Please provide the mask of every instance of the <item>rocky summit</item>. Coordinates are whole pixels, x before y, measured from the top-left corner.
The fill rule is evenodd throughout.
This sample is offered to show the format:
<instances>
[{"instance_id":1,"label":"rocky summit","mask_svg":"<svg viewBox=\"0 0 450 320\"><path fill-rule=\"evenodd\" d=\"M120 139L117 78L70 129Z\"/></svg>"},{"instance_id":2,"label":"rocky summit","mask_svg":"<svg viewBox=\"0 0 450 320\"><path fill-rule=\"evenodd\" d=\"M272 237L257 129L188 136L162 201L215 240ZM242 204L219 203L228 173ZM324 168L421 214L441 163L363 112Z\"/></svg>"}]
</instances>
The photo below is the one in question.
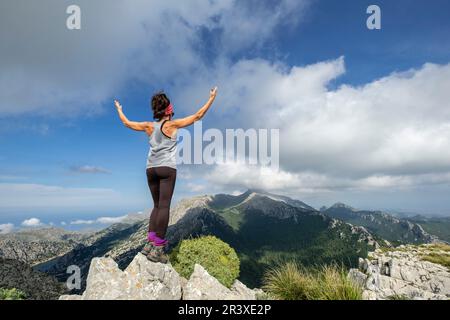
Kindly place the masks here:
<instances>
[{"instance_id":1,"label":"rocky summit","mask_svg":"<svg viewBox=\"0 0 450 320\"><path fill-rule=\"evenodd\" d=\"M440 258L444 261L449 258L450 253L447 249L443 249L438 245L427 245L417 246L409 245L407 246L400 246L394 249L384 250L378 249L373 252L370 252L367 259L360 259L358 269L351 269L348 276L364 288L363 298L369 300L384 300L388 299L417 300L448 300L450 297L450 273L448 268L444 265L427 261L431 257L436 260Z\"/></svg>"},{"instance_id":2,"label":"rocky summit","mask_svg":"<svg viewBox=\"0 0 450 320\"><path fill-rule=\"evenodd\" d=\"M82 295L62 295L59 300L218 300L255 300L258 290L251 290L236 279L231 288L226 288L217 279L213 277L201 266L197 264L189 280L180 276L171 265L151 262L139 252L125 270L120 270L116 262L110 258L94 258L91 262L86 284L86 289Z\"/></svg>"}]
</instances>

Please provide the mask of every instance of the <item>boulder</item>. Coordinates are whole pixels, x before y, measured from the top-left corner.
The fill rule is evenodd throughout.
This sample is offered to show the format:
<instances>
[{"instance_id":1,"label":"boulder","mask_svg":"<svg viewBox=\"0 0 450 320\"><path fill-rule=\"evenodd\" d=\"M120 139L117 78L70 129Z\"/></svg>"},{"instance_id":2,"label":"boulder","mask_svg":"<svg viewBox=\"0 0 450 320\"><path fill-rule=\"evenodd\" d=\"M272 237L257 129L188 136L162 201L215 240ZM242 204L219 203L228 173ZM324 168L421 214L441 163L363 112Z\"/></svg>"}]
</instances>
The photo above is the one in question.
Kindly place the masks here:
<instances>
[{"instance_id":1,"label":"boulder","mask_svg":"<svg viewBox=\"0 0 450 320\"><path fill-rule=\"evenodd\" d=\"M117 263L112 258L94 258L91 262L87 279L86 289L82 296L82 300L110 300L123 299L125 291L129 289L126 284L126 276L118 267Z\"/></svg>"},{"instance_id":2,"label":"boulder","mask_svg":"<svg viewBox=\"0 0 450 320\"><path fill-rule=\"evenodd\" d=\"M348 278L361 287L364 287L366 283L367 279L368 276L362 272L357 269L350 269L349 273L348 274Z\"/></svg>"},{"instance_id":3,"label":"boulder","mask_svg":"<svg viewBox=\"0 0 450 320\"><path fill-rule=\"evenodd\" d=\"M248 288L238 280L235 281L230 289L221 284L217 279L213 277L200 265L196 264L193 272L190 278L185 285L183 289L183 299L186 300L256 300L256 292Z\"/></svg>"},{"instance_id":4,"label":"boulder","mask_svg":"<svg viewBox=\"0 0 450 320\"><path fill-rule=\"evenodd\" d=\"M143 255L139 253L125 270L121 271L118 267L116 262L110 258L96 258L92 259L86 284L86 289L82 296L61 296L59 300L166 300L177 300L181 299L181 278L175 270L169 265L151 262Z\"/></svg>"},{"instance_id":5,"label":"boulder","mask_svg":"<svg viewBox=\"0 0 450 320\"><path fill-rule=\"evenodd\" d=\"M129 299L138 300L177 300L181 299L181 278L178 273L174 270L170 264L152 263L143 255L139 253L125 270L127 277L130 290L128 297Z\"/></svg>"},{"instance_id":6,"label":"boulder","mask_svg":"<svg viewBox=\"0 0 450 320\"><path fill-rule=\"evenodd\" d=\"M237 279L229 289L223 286L217 279L213 277L200 265L195 265L194 271L189 280L180 276L170 264L153 263L140 253L135 256L133 260L124 271L120 270L116 262L110 258L96 258L92 259L86 283L86 289L82 295L66 295L60 296L59 300L178 300L182 299L187 300L256 300L257 291L248 288Z\"/></svg>"}]
</instances>

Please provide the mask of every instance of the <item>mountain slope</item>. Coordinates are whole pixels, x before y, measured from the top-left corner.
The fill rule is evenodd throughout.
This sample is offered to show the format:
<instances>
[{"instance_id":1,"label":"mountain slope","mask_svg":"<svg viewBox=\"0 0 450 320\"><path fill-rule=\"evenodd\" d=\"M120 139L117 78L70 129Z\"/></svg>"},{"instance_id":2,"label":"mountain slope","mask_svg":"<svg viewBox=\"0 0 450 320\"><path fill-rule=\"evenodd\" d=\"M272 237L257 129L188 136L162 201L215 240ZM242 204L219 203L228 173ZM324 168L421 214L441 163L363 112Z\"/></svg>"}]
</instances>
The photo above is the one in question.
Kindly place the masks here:
<instances>
[{"instance_id":1,"label":"mountain slope","mask_svg":"<svg viewBox=\"0 0 450 320\"><path fill-rule=\"evenodd\" d=\"M53 300L58 299L59 296L67 292L64 284L57 282L57 280L47 274L36 271L26 264L18 260L0 258L0 288L14 288L18 289L26 294L26 299L37 300Z\"/></svg>"},{"instance_id":2,"label":"mountain slope","mask_svg":"<svg viewBox=\"0 0 450 320\"><path fill-rule=\"evenodd\" d=\"M57 228L40 228L38 229L29 229L5 235L0 235L0 258L18 260L30 265L39 264L64 254L70 251L85 240L89 236L86 234L72 232Z\"/></svg>"},{"instance_id":3,"label":"mountain slope","mask_svg":"<svg viewBox=\"0 0 450 320\"><path fill-rule=\"evenodd\" d=\"M241 260L241 281L251 286L259 286L265 270L284 260L296 260L307 266L325 263L337 262L350 266L356 264L359 256L365 256L368 249L375 245L369 233L362 229L355 228L350 225L330 218L299 203L297 207L292 205L293 202L281 201L267 195L252 192L244 201L237 205L214 211L235 231L229 237L223 239L235 248Z\"/></svg>"},{"instance_id":4,"label":"mountain slope","mask_svg":"<svg viewBox=\"0 0 450 320\"><path fill-rule=\"evenodd\" d=\"M329 216L355 225L364 227L373 234L395 244L403 244L410 243L414 244L429 243L434 241L436 238L429 234L418 224L405 219L401 219L380 211L357 210L351 207L341 203L337 203L331 207L321 212Z\"/></svg>"},{"instance_id":5,"label":"mountain slope","mask_svg":"<svg viewBox=\"0 0 450 320\"><path fill-rule=\"evenodd\" d=\"M431 234L437 236L441 240L446 241L444 242L450 243L450 217L426 217L418 216L407 219L422 226L425 231Z\"/></svg>"}]
</instances>

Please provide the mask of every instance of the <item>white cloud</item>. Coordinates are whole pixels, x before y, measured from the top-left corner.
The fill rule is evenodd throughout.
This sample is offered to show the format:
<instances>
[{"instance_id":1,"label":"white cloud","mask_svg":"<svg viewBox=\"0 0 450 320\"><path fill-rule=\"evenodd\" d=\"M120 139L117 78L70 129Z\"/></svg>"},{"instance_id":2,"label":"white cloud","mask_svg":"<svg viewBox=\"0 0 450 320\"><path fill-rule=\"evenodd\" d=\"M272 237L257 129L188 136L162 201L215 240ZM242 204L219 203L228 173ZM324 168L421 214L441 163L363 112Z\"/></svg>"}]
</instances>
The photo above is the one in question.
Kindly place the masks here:
<instances>
[{"instance_id":1,"label":"white cloud","mask_svg":"<svg viewBox=\"0 0 450 320\"><path fill-rule=\"evenodd\" d=\"M8 234L12 232L13 232L14 228L14 224L10 223L5 223L7 224L0 224L0 234Z\"/></svg>"},{"instance_id":2,"label":"white cloud","mask_svg":"<svg viewBox=\"0 0 450 320\"><path fill-rule=\"evenodd\" d=\"M132 6L125 0L110 1L106 0L77 0L82 12L81 30L69 31L65 25L67 3L63 1L44 0L37 2L18 0L0 3L0 50L2 54L0 61L0 97L0 114L4 116L45 114L57 117L99 113L101 105L116 95L120 95L120 90L126 81L137 79L161 88L165 81L176 79L182 82L190 79L193 72L207 68L204 53L213 50L220 56L226 52L253 48L271 37L277 25L296 24L309 1L280 0L277 4L267 2L227 0L221 1L195 0L190 1L160 0L134 0ZM213 40L207 46L201 41L206 33Z\"/></svg>"},{"instance_id":3,"label":"white cloud","mask_svg":"<svg viewBox=\"0 0 450 320\"><path fill-rule=\"evenodd\" d=\"M80 220L75 220L70 222L71 225L90 225L95 223L97 221L93 220L86 220L78 219Z\"/></svg>"},{"instance_id":4,"label":"white cloud","mask_svg":"<svg viewBox=\"0 0 450 320\"><path fill-rule=\"evenodd\" d=\"M84 165L82 166L74 166L70 168L70 171L75 173L86 174L108 174L112 173L108 170L104 168L96 166Z\"/></svg>"},{"instance_id":5,"label":"white cloud","mask_svg":"<svg viewBox=\"0 0 450 320\"><path fill-rule=\"evenodd\" d=\"M127 215L123 215L125 216L113 217L101 217L96 220L98 223L103 224L112 224L121 222L129 216Z\"/></svg>"},{"instance_id":6,"label":"white cloud","mask_svg":"<svg viewBox=\"0 0 450 320\"><path fill-rule=\"evenodd\" d=\"M22 226L27 227L38 227L43 225L40 220L41 219L35 218L29 218L31 219L27 219L22 222Z\"/></svg>"},{"instance_id":7,"label":"white cloud","mask_svg":"<svg viewBox=\"0 0 450 320\"><path fill-rule=\"evenodd\" d=\"M83 225L102 224L112 224L119 223L126 219L129 215L123 215L125 216L113 217L101 217L94 220L85 220L81 219L72 221L69 223L72 225Z\"/></svg>"}]
</instances>

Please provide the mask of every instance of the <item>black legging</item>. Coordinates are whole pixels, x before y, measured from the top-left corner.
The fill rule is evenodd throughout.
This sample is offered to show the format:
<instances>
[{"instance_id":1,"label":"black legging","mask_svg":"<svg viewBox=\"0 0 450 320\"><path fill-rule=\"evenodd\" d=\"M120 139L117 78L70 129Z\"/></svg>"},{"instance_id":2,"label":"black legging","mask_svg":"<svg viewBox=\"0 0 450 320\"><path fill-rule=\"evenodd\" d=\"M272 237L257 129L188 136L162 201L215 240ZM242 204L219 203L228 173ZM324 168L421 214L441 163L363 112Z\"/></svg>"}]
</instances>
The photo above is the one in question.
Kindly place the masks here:
<instances>
[{"instance_id":1,"label":"black legging","mask_svg":"<svg viewBox=\"0 0 450 320\"><path fill-rule=\"evenodd\" d=\"M154 207L150 216L149 227L149 232L156 232L156 235L163 240L165 237L169 221L170 205L175 185L177 170L169 167L156 167L146 169L148 183L152 196L154 204Z\"/></svg>"}]
</instances>

